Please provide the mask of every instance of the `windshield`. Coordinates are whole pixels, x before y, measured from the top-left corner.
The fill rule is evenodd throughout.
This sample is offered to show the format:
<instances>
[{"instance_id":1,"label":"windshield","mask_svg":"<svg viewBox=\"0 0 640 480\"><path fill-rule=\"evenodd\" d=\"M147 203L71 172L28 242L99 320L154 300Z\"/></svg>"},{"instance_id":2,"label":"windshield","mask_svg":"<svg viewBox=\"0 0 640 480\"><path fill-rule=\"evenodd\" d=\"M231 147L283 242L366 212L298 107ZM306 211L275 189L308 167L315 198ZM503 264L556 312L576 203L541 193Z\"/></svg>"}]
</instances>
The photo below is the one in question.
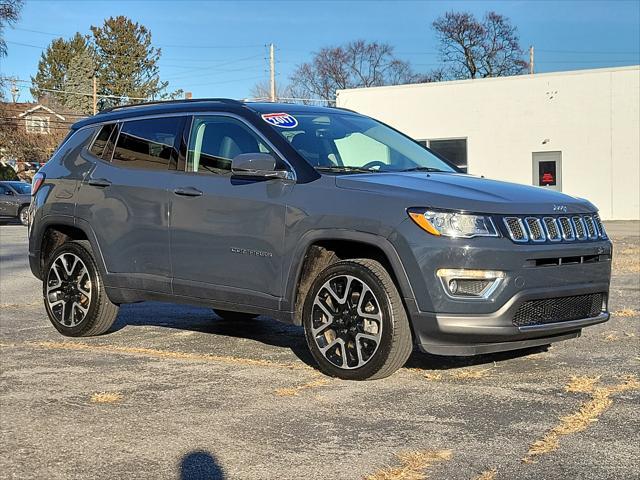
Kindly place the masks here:
<instances>
[{"instance_id":1,"label":"windshield","mask_svg":"<svg viewBox=\"0 0 640 480\"><path fill-rule=\"evenodd\" d=\"M11 186L17 193L22 194L26 194L30 195L31 193L31 185L26 183L20 182L14 182L10 184Z\"/></svg>"},{"instance_id":2,"label":"windshield","mask_svg":"<svg viewBox=\"0 0 640 480\"><path fill-rule=\"evenodd\" d=\"M386 172L409 171L457 172L455 168L424 147L396 131L370 118L344 113L319 114L303 113L286 115L293 119L284 126L275 124L273 128L290 142L292 147L314 167L318 170L326 172Z\"/></svg>"}]
</instances>

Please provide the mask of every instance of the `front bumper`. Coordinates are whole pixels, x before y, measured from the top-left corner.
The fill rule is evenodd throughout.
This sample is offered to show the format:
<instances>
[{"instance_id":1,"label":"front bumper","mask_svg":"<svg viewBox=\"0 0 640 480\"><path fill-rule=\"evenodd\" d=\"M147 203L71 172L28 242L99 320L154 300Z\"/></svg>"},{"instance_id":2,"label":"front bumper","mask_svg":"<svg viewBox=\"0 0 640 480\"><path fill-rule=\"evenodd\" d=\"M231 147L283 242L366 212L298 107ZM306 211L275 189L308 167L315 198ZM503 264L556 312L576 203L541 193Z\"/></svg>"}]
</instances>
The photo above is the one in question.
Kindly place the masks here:
<instances>
[{"instance_id":1,"label":"front bumper","mask_svg":"<svg viewBox=\"0 0 640 480\"><path fill-rule=\"evenodd\" d=\"M582 328L604 322L609 319L609 313L604 310L594 317L522 326L515 326L512 320L517 309L526 301L603 292L608 291L608 283L579 285L561 289L556 288L531 290L515 296L496 312L487 314L444 314L417 312L411 315L416 341L422 351L434 354L447 355L471 355L524 348L542 345L579 336Z\"/></svg>"},{"instance_id":2,"label":"front bumper","mask_svg":"<svg viewBox=\"0 0 640 480\"><path fill-rule=\"evenodd\" d=\"M607 321L609 317L606 307L609 292L612 246L608 240L566 244L516 244L505 238L445 239L431 236L404 222L392 240L401 256L412 287L411 295L404 295L416 342L424 352L446 355L470 355L531 347L579 336L582 328ZM547 321L524 326L514 324L514 316L519 307L531 300L555 299L592 294L602 294L605 301L603 310L591 313L585 318L555 321L555 314ZM491 270L503 271L507 275L489 299L459 299L448 296L435 272L440 268ZM550 265L545 260L555 257L571 258L589 257L589 263Z\"/></svg>"}]
</instances>

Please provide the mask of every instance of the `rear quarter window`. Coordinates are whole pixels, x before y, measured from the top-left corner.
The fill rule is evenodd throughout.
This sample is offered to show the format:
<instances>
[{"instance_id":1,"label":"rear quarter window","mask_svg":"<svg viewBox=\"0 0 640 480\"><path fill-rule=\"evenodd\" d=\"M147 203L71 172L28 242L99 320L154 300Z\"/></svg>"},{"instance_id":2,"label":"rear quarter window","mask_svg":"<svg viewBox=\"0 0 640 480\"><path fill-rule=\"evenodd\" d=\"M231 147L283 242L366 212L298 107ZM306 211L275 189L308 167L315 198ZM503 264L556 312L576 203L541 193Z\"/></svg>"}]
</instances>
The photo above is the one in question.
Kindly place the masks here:
<instances>
[{"instance_id":1,"label":"rear quarter window","mask_svg":"<svg viewBox=\"0 0 640 480\"><path fill-rule=\"evenodd\" d=\"M102 126L90 149L91 153L100 158L107 159L104 155L106 147L110 140L114 142L113 135L116 130L116 123L112 124L109 124Z\"/></svg>"}]
</instances>

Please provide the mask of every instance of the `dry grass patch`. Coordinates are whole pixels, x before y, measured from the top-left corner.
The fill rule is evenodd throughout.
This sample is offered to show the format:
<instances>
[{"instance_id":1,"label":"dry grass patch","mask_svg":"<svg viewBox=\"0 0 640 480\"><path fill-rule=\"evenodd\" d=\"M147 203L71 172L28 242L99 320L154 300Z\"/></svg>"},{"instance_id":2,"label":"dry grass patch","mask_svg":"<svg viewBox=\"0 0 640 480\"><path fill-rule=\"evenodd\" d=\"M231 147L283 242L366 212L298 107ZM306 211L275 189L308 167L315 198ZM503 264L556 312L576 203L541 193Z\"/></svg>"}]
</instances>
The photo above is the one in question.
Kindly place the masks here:
<instances>
[{"instance_id":1,"label":"dry grass patch","mask_svg":"<svg viewBox=\"0 0 640 480\"><path fill-rule=\"evenodd\" d=\"M497 473L497 469L496 468L492 468L483 472L477 477L473 480L494 480Z\"/></svg>"},{"instance_id":2,"label":"dry grass patch","mask_svg":"<svg viewBox=\"0 0 640 480\"><path fill-rule=\"evenodd\" d=\"M107 404L111 404L116 403L123 399L123 395L119 392L99 392L91 394L90 400L92 403Z\"/></svg>"},{"instance_id":3,"label":"dry grass patch","mask_svg":"<svg viewBox=\"0 0 640 480\"><path fill-rule=\"evenodd\" d=\"M451 373L451 378L458 380L464 380L485 378L491 375L490 374L491 368L484 369L474 369L458 370Z\"/></svg>"},{"instance_id":4,"label":"dry grass patch","mask_svg":"<svg viewBox=\"0 0 640 480\"><path fill-rule=\"evenodd\" d=\"M328 384L329 380L325 378L320 378L294 387L280 388L275 390L275 394L279 396L298 396L300 392L304 390L309 389L320 387Z\"/></svg>"},{"instance_id":5,"label":"dry grass patch","mask_svg":"<svg viewBox=\"0 0 640 480\"><path fill-rule=\"evenodd\" d=\"M422 373L422 376L428 380L433 381L438 381L447 379L456 380L472 380L484 378L490 376L490 373L493 368L471 368L467 369L460 369L447 372L432 372Z\"/></svg>"},{"instance_id":6,"label":"dry grass patch","mask_svg":"<svg viewBox=\"0 0 640 480\"><path fill-rule=\"evenodd\" d=\"M635 337L635 334L631 332L623 332L620 336L617 331L614 331L608 334L605 334L604 340L607 341L617 341L621 339L622 338L631 338Z\"/></svg>"},{"instance_id":7,"label":"dry grass patch","mask_svg":"<svg viewBox=\"0 0 640 480\"><path fill-rule=\"evenodd\" d=\"M625 309L618 310L613 312L613 316L626 318L640 316L640 312L631 308L623 308Z\"/></svg>"},{"instance_id":8,"label":"dry grass patch","mask_svg":"<svg viewBox=\"0 0 640 480\"><path fill-rule=\"evenodd\" d=\"M536 457L554 451L559 448L560 437L580 432L586 429L594 422L610 407L613 402L612 396L625 391L640 389L640 383L635 375L624 376L624 381L616 385L601 387L597 387L600 377L573 377L570 383L565 388L566 392L590 394L591 398L587 402L583 403L578 411L570 415L560 418L560 423L541 438L533 443L522 461L526 463L533 463Z\"/></svg>"},{"instance_id":9,"label":"dry grass patch","mask_svg":"<svg viewBox=\"0 0 640 480\"><path fill-rule=\"evenodd\" d=\"M111 345L93 345L75 342L48 342L38 342L28 343L26 344L37 348L67 350L75 350L121 354L125 354L156 358L198 361L229 364L234 365L271 367L298 370L312 370L312 367L302 364L295 364L281 363L260 359L251 359L239 357L215 355L170 351L136 347L126 347Z\"/></svg>"},{"instance_id":10,"label":"dry grass patch","mask_svg":"<svg viewBox=\"0 0 640 480\"><path fill-rule=\"evenodd\" d=\"M636 273L640 272L640 247L626 247L614 252L613 257L613 262L612 266L614 273Z\"/></svg>"},{"instance_id":11,"label":"dry grass patch","mask_svg":"<svg viewBox=\"0 0 640 480\"><path fill-rule=\"evenodd\" d=\"M422 450L420 451L403 452L396 455L401 466L389 467L379 470L365 477L364 480L422 480L427 478L426 470L436 463L450 460L452 454L451 450Z\"/></svg>"}]
</instances>

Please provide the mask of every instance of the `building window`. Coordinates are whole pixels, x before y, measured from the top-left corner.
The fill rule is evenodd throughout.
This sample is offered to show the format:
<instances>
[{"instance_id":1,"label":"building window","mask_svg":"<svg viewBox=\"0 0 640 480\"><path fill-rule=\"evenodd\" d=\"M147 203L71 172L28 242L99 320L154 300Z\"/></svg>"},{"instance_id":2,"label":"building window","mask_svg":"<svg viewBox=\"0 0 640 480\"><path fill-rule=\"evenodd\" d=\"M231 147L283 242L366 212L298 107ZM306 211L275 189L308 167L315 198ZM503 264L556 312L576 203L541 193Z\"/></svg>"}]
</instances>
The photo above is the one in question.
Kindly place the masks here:
<instances>
[{"instance_id":1,"label":"building window","mask_svg":"<svg viewBox=\"0 0 640 480\"><path fill-rule=\"evenodd\" d=\"M537 186L546 187L553 190L562 191L562 152L557 151L553 152L533 152L532 156L533 168L533 185Z\"/></svg>"},{"instance_id":2,"label":"building window","mask_svg":"<svg viewBox=\"0 0 640 480\"><path fill-rule=\"evenodd\" d=\"M467 138L462 138L460 139L443 139L420 141L420 143L428 147L435 152L446 159L457 167L462 171L466 173L468 171L467 158Z\"/></svg>"},{"instance_id":3,"label":"building window","mask_svg":"<svg viewBox=\"0 0 640 480\"><path fill-rule=\"evenodd\" d=\"M49 117L41 117L32 115L26 118L26 129L28 133L49 134Z\"/></svg>"}]
</instances>

